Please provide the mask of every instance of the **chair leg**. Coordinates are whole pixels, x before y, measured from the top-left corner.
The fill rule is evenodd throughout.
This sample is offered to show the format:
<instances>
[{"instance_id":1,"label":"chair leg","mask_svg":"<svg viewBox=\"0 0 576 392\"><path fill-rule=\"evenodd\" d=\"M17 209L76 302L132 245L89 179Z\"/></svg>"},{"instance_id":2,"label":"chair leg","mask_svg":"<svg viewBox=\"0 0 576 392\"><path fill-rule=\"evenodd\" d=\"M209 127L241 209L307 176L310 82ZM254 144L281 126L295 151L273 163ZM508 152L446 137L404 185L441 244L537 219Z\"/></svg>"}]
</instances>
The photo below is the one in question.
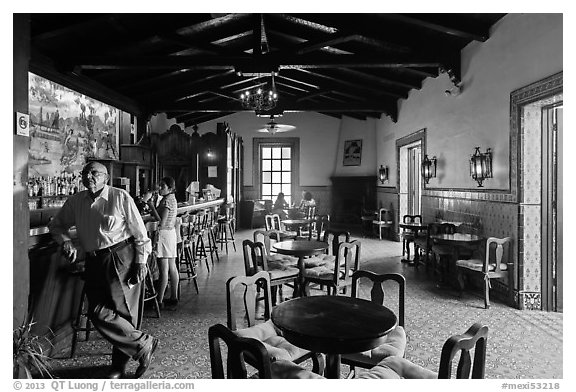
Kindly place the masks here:
<instances>
[{"instance_id":1,"label":"chair leg","mask_svg":"<svg viewBox=\"0 0 576 392\"><path fill-rule=\"evenodd\" d=\"M312 372L313 372L319 375L323 375L325 367L325 362L324 357L322 354L318 353L314 353L312 357L312 364L313 362Z\"/></svg>"},{"instance_id":2,"label":"chair leg","mask_svg":"<svg viewBox=\"0 0 576 392\"><path fill-rule=\"evenodd\" d=\"M487 309L490 307L489 294L490 285L490 281L488 277L485 277L484 282L484 295L485 309Z\"/></svg>"},{"instance_id":3,"label":"chair leg","mask_svg":"<svg viewBox=\"0 0 576 392\"><path fill-rule=\"evenodd\" d=\"M161 316L160 312L160 308L157 297L157 294L155 290L154 285L151 274L149 268L145 279L145 284L150 294L148 298L144 298L146 299L143 301L149 301L149 300L153 301L153 306L157 315L158 318L162 317Z\"/></svg>"}]
</instances>

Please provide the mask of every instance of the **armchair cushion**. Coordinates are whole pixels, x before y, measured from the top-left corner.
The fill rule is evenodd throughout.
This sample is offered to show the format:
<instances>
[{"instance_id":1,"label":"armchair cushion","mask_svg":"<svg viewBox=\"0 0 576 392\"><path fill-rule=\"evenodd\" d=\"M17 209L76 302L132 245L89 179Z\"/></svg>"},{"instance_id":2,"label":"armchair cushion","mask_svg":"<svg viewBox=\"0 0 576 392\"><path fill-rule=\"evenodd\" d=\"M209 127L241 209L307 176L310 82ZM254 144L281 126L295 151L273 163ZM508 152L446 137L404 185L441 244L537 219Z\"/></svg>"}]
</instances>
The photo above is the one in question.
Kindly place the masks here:
<instances>
[{"instance_id":1,"label":"armchair cushion","mask_svg":"<svg viewBox=\"0 0 576 392\"><path fill-rule=\"evenodd\" d=\"M411 379L437 379L438 375L437 373L425 368L419 365L413 363L407 359L395 356L384 358L380 363L376 366L390 369L394 371L400 378Z\"/></svg>"},{"instance_id":2,"label":"armchair cushion","mask_svg":"<svg viewBox=\"0 0 576 392\"><path fill-rule=\"evenodd\" d=\"M368 364L376 365L385 358L392 356L404 357L407 340L405 331L402 326L398 326L388 334L384 343L373 349L367 351L356 353L342 355L348 360L352 360L363 363Z\"/></svg>"},{"instance_id":3,"label":"armchair cushion","mask_svg":"<svg viewBox=\"0 0 576 392\"><path fill-rule=\"evenodd\" d=\"M310 351L302 349L289 343L286 339L278 334L271 320L269 320L264 323L258 324L248 328L240 329L234 332L239 336L253 338L261 341L266 348L272 361L283 359L285 360L292 361L305 355Z\"/></svg>"},{"instance_id":4,"label":"armchair cushion","mask_svg":"<svg viewBox=\"0 0 576 392\"><path fill-rule=\"evenodd\" d=\"M469 259L465 260L456 260L456 266L472 270L479 271L483 271L484 262L483 260L475 259ZM489 272L496 270L496 264L491 262L488 266L489 268ZM506 263L500 263L500 270L506 271L508 267Z\"/></svg>"},{"instance_id":5,"label":"armchair cushion","mask_svg":"<svg viewBox=\"0 0 576 392\"><path fill-rule=\"evenodd\" d=\"M329 263L333 264L335 262L336 258L335 256L326 254L321 254L319 255L304 259L304 264L305 268L310 268L317 267L325 265Z\"/></svg>"},{"instance_id":6,"label":"armchair cushion","mask_svg":"<svg viewBox=\"0 0 576 392\"><path fill-rule=\"evenodd\" d=\"M278 360L271 363L271 373L272 379L325 379L322 376L305 369L302 367L290 361L282 360Z\"/></svg>"}]
</instances>

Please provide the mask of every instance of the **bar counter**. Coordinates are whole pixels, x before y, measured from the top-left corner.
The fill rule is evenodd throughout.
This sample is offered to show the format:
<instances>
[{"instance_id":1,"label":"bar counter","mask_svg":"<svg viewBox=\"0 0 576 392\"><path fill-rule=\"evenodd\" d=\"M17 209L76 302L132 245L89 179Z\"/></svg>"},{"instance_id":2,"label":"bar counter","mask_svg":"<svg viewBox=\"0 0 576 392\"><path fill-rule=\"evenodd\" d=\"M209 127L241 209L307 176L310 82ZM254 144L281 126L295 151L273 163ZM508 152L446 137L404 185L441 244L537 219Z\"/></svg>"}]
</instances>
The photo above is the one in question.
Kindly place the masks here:
<instances>
[{"instance_id":1,"label":"bar counter","mask_svg":"<svg viewBox=\"0 0 576 392\"><path fill-rule=\"evenodd\" d=\"M70 264L62 254L61 248L52 238L46 225L48 220L40 222L37 219L36 223L44 223L35 227L31 227L28 248L30 267L30 284L29 309L36 323L33 327L33 333L45 336L51 340L54 347L47 347L49 356L71 346L71 342L73 330L71 326L78 309L83 282L78 275L72 272L74 266ZM224 198L210 201L191 203L178 203L178 216L210 207L219 206L224 203ZM84 259L84 252L79 247L78 260L80 264ZM154 219L149 215L142 215L145 222ZM55 214L57 211L49 211L51 216ZM70 236L74 237L73 229ZM35 225L31 221L31 226Z\"/></svg>"}]
</instances>

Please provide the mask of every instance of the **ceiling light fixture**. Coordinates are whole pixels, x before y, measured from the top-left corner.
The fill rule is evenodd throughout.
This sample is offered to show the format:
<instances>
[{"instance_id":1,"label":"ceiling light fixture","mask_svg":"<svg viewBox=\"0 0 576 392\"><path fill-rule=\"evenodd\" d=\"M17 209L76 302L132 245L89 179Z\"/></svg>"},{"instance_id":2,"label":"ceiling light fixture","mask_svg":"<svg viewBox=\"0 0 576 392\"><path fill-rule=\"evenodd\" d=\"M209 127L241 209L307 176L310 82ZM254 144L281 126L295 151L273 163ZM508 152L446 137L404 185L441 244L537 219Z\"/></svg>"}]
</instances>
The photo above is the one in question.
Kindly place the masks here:
<instances>
[{"instance_id":1,"label":"ceiling light fixture","mask_svg":"<svg viewBox=\"0 0 576 392\"><path fill-rule=\"evenodd\" d=\"M248 90L241 94L240 97L244 108L258 112L263 112L268 111L276 107L278 100L278 95L276 91L274 80L274 72L271 72L271 88L265 88L259 87L252 91Z\"/></svg>"}]
</instances>

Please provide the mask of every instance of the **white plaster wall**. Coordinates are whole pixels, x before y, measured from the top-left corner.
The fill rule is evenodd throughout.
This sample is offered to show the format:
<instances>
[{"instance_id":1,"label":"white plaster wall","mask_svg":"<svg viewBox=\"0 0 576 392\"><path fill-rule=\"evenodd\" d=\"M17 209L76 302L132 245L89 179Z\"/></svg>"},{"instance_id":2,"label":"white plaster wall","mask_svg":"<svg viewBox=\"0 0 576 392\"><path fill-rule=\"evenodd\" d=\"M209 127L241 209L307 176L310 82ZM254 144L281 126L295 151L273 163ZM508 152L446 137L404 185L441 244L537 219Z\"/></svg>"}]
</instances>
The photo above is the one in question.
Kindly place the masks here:
<instances>
[{"instance_id":1,"label":"white plaster wall","mask_svg":"<svg viewBox=\"0 0 576 392\"><path fill-rule=\"evenodd\" d=\"M297 126L292 132L277 133L275 137L295 137L300 138L300 186L327 186L331 185L330 176L334 175L336 160L336 153L338 145L340 129L340 119L312 112L299 112L297 113L286 113L281 117L274 120L278 123ZM270 119L257 117L252 113L241 112L199 125L199 133L216 132L216 123L221 122L227 122L233 132L242 137L244 149L244 186L253 186L252 157L252 145L254 137L274 137L267 133L259 133L255 131L262 128ZM187 128L186 132L191 132L191 128Z\"/></svg>"},{"instance_id":2,"label":"white plaster wall","mask_svg":"<svg viewBox=\"0 0 576 392\"><path fill-rule=\"evenodd\" d=\"M390 183L396 183L396 167L394 151L395 140L427 127L427 154L438 156L438 178L430 180L429 188L476 188L476 183L470 178L468 161L476 146L480 146L482 151L489 147L493 150L494 178L485 182L486 189L509 189L509 119L510 93L514 90L562 70L562 14L509 14L493 26L489 39L485 42L475 42L465 47L462 53L462 70L463 92L457 97L446 97L443 92L452 85L446 75L425 80L421 90L413 90L407 100L399 101L399 120L394 124L388 117L382 118L376 126L378 143L377 162L390 162Z\"/></svg>"}]
</instances>

